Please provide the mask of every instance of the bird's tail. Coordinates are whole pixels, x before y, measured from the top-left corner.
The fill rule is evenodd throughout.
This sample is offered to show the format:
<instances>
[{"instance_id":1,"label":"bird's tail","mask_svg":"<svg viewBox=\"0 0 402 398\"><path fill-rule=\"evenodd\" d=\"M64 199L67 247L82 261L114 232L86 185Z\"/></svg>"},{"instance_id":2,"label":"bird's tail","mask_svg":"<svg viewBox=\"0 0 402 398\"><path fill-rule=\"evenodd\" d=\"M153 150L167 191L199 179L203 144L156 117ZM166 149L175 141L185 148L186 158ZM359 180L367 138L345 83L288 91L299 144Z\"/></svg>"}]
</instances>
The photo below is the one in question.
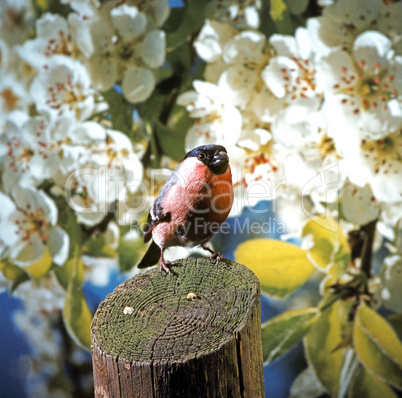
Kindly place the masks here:
<instances>
[{"instance_id":1,"label":"bird's tail","mask_svg":"<svg viewBox=\"0 0 402 398\"><path fill-rule=\"evenodd\" d=\"M138 268L146 268L155 265L159 260L161 256L161 250L156 243L152 240L152 241L147 251L140 262L137 265Z\"/></svg>"}]
</instances>

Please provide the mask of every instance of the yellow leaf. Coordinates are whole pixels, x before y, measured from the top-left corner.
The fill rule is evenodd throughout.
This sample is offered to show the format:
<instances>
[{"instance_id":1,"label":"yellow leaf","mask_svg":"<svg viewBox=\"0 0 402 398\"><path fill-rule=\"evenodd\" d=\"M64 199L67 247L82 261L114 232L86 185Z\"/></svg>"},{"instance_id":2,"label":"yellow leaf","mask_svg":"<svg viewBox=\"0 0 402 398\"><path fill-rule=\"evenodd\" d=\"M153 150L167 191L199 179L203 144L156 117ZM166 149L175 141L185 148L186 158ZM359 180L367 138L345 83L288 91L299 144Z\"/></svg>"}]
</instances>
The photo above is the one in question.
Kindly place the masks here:
<instances>
[{"instance_id":1,"label":"yellow leaf","mask_svg":"<svg viewBox=\"0 0 402 398\"><path fill-rule=\"evenodd\" d=\"M302 231L302 236L312 235L314 246L308 250L309 256L315 265L319 268L324 269L335 260L335 253L337 253L337 258L347 255L347 258L349 252L347 240L340 229L338 223L332 218L326 217L322 219L322 218L313 219L306 223Z\"/></svg>"},{"instance_id":2,"label":"yellow leaf","mask_svg":"<svg viewBox=\"0 0 402 398\"><path fill-rule=\"evenodd\" d=\"M392 314L387 317L388 322L389 322L395 331L401 341L402 339L402 314L398 313L394 313L396 314Z\"/></svg>"},{"instance_id":3,"label":"yellow leaf","mask_svg":"<svg viewBox=\"0 0 402 398\"><path fill-rule=\"evenodd\" d=\"M339 382L344 359L344 355L342 349L336 349L342 343L342 326L345 319L345 314L351 306L341 301L337 301L321 314L318 320L314 323L309 332L304 339L306 356L309 364L313 366L315 372L319 380L330 393L334 397L338 396L339 390Z\"/></svg>"},{"instance_id":4,"label":"yellow leaf","mask_svg":"<svg viewBox=\"0 0 402 398\"><path fill-rule=\"evenodd\" d=\"M307 258L305 251L298 247L283 241L266 239L254 239L245 242L239 245L235 253L236 261L245 265L252 270L260 281L262 291L272 296L283 297L291 293L307 281L314 271L314 267Z\"/></svg>"},{"instance_id":5,"label":"yellow leaf","mask_svg":"<svg viewBox=\"0 0 402 398\"><path fill-rule=\"evenodd\" d=\"M31 277L33 280L38 281L44 276L48 273L52 265L52 258L46 246L43 256L36 262L26 267L24 267L24 269Z\"/></svg>"},{"instance_id":6,"label":"yellow leaf","mask_svg":"<svg viewBox=\"0 0 402 398\"><path fill-rule=\"evenodd\" d=\"M362 366L356 373L353 380L351 385L349 394L349 398L379 398L377 397L386 398L397 398L397 396L389 386L379 379L370 373Z\"/></svg>"},{"instance_id":7,"label":"yellow leaf","mask_svg":"<svg viewBox=\"0 0 402 398\"><path fill-rule=\"evenodd\" d=\"M361 363L369 370L377 376L398 388L402 389L402 345L395 332L388 322L372 309L366 305L360 305L356 313L353 336L356 353Z\"/></svg>"}]
</instances>

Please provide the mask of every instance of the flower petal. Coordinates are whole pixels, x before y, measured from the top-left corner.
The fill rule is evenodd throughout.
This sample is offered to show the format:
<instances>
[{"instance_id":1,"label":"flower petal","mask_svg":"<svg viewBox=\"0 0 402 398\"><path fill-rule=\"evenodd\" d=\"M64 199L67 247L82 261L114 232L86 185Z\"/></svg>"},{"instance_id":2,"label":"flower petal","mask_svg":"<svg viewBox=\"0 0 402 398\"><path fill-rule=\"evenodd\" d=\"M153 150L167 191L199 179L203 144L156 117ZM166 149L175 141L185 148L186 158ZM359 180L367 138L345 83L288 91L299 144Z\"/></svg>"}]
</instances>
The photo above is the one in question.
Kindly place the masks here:
<instances>
[{"instance_id":1,"label":"flower petal","mask_svg":"<svg viewBox=\"0 0 402 398\"><path fill-rule=\"evenodd\" d=\"M155 78L152 72L148 69L140 67L134 66L129 66L126 71L123 78L122 87L124 95L127 100L132 103L136 103L144 101L149 98L155 86Z\"/></svg>"},{"instance_id":2,"label":"flower petal","mask_svg":"<svg viewBox=\"0 0 402 398\"><path fill-rule=\"evenodd\" d=\"M278 56L270 60L269 64L265 67L261 74L262 78L267 86L273 93L277 98L283 98L287 93L287 87L296 85L296 80L298 76L298 65L291 59L287 57L283 56Z\"/></svg>"},{"instance_id":3,"label":"flower petal","mask_svg":"<svg viewBox=\"0 0 402 398\"><path fill-rule=\"evenodd\" d=\"M369 185L366 185L362 188L356 186L347 180L342 189L341 202L342 208L342 212L348 221L358 225L364 225L378 218L379 214L379 207L377 202L373 200L373 194Z\"/></svg>"},{"instance_id":4,"label":"flower petal","mask_svg":"<svg viewBox=\"0 0 402 398\"><path fill-rule=\"evenodd\" d=\"M298 55L296 40L293 36L287 36L278 34L274 34L269 39L270 43L276 51L277 55L280 55L291 58L293 57L297 57Z\"/></svg>"},{"instance_id":5,"label":"flower petal","mask_svg":"<svg viewBox=\"0 0 402 398\"><path fill-rule=\"evenodd\" d=\"M163 63L165 59L165 45L166 47L165 33L160 30L154 30L147 33L144 40L140 43L139 49L141 56L143 60L148 66L152 68L156 68L160 67Z\"/></svg>"},{"instance_id":6,"label":"flower petal","mask_svg":"<svg viewBox=\"0 0 402 398\"><path fill-rule=\"evenodd\" d=\"M384 35L378 32L374 31L368 31L363 33L357 37L354 43L353 49L353 53L354 59L358 62L364 61L365 65L365 69L374 69L376 64L382 64L383 67L385 62L388 63L387 56L392 46L392 42Z\"/></svg>"},{"instance_id":7,"label":"flower petal","mask_svg":"<svg viewBox=\"0 0 402 398\"><path fill-rule=\"evenodd\" d=\"M111 15L113 24L116 30L123 39L127 41L134 39L142 35L145 31L147 23L146 15L138 10L138 8L134 6L128 6L126 3L112 9L110 13Z\"/></svg>"},{"instance_id":8,"label":"flower petal","mask_svg":"<svg viewBox=\"0 0 402 398\"><path fill-rule=\"evenodd\" d=\"M39 236L37 234L33 234L28 241L20 241L20 243L12 247L10 251L10 256L17 265L22 265L22 266L31 264L39 260L43 255L45 247Z\"/></svg>"}]
</instances>

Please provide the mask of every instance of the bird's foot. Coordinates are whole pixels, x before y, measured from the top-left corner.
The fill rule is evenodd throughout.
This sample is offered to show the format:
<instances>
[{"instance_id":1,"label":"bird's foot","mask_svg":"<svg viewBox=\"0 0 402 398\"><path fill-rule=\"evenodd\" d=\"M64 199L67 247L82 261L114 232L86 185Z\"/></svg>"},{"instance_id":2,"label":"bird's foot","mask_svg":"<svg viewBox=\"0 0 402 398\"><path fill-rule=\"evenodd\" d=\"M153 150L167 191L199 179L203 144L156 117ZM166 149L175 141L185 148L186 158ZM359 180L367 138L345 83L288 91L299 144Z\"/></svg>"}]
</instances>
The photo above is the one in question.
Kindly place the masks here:
<instances>
[{"instance_id":1,"label":"bird's foot","mask_svg":"<svg viewBox=\"0 0 402 398\"><path fill-rule=\"evenodd\" d=\"M217 252L213 252L210 257L210 259L216 259L216 266L218 266L219 262L223 259L223 255L221 253Z\"/></svg>"},{"instance_id":2,"label":"bird's foot","mask_svg":"<svg viewBox=\"0 0 402 398\"><path fill-rule=\"evenodd\" d=\"M223 258L223 256L222 254L218 252L214 252L210 247L206 246L202 246L203 249L210 252L211 253L210 258L211 259L216 259L216 267L219 263L219 260L220 262Z\"/></svg>"},{"instance_id":3,"label":"bird's foot","mask_svg":"<svg viewBox=\"0 0 402 398\"><path fill-rule=\"evenodd\" d=\"M173 262L166 260L161 259L160 262L160 271L162 274L162 270L163 270L171 276L171 272L170 267L174 265L174 262Z\"/></svg>"}]
</instances>

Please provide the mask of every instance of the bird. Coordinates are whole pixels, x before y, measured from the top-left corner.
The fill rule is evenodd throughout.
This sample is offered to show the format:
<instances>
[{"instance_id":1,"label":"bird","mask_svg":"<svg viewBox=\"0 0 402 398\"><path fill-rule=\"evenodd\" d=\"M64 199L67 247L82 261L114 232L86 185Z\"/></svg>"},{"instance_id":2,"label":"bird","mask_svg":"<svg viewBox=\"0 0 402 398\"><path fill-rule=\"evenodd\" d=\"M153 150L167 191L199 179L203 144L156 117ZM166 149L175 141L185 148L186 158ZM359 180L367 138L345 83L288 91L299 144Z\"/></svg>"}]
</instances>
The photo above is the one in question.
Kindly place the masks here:
<instances>
[{"instance_id":1,"label":"bird","mask_svg":"<svg viewBox=\"0 0 402 398\"><path fill-rule=\"evenodd\" d=\"M144 243L152 241L141 261L137 264L137 268L144 268L155 265L160 260L160 271L165 270L170 276L170 267L175 263L164 259L164 252L167 248L176 246L187 247L194 247L199 245L211 254L211 258L216 259L217 264L223 258L221 254L212 250L209 245L211 239L228 216L231 210L234 196L233 192L232 177L227 150L222 145L201 145L191 150L187 153L178 167L170 176L161 189L151 208L143 230Z\"/></svg>"}]
</instances>

